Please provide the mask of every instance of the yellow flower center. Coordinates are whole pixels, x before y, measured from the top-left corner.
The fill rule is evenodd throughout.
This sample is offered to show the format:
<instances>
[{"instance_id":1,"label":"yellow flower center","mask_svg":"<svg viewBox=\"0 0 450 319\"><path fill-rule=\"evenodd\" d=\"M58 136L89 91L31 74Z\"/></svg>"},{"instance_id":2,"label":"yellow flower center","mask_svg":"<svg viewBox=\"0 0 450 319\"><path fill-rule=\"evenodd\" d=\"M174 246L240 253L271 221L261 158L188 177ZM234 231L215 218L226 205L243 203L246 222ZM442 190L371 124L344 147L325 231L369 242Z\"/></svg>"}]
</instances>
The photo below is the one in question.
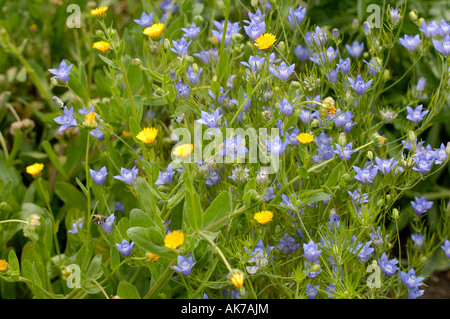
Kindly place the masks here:
<instances>
[{"instance_id":1,"label":"yellow flower center","mask_svg":"<svg viewBox=\"0 0 450 319\"><path fill-rule=\"evenodd\" d=\"M98 50L102 52L105 52L109 50L110 48L110 44L108 42L102 41L98 41L93 44L93 48Z\"/></svg>"},{"instance_id":2,"label":"yellow flower center","mask_svg":"<svg viewBox=\"0 0 450 319\"><path fill-rule=\"evenodd\" d=\"M0 259L0 271L4 272L5 271L6 271L8 267L8 262L7 264L6 260L2 259Z\"/></svg>"},{"instance_id":3,"label":"yellow flower center","mask_svg":"<svg viewBox=\"0 0 450 319\"><path fill-rule=\"evenodd\" d=\"M312 142L314 138L315 137L311 134L307 133L300 133L297 137L297 139L300 143L304 144L308 144Z\"/></svg>"},{"instance_id":4,"label":"yellow flower center","mask_svg":"<svg viewBox=\"0 0 450 319\"><path fill-rule=\"evenodd\" d=\"M132 134L128 131L122 131L122 135L125 137L130 137L131 135Z\"/></svg>"},{"instance_id":5,"label":"yellow flower center","mask_svg":"<svg viewBox=\"0 0 450 319\"><path fill-rule=\"evenodd\" d=\"M168 248L175 249L182 245L184 241L184 234L181 232L176 230L174 231L169 233L165 236L164 241L164 246Z\"/></svg>"},{"instance_id":6,"label":"yellow flower center","mask_svg":"<svg viewBox=\"0 0 450 319\"><path fill-rule=\"evenodd\" d=\"M382 136L380 136L380 140L381 144L385 144L383 143L388 139Z\"/></svg>"},{"instance_id":7,"label":"yellow flower center","mask_svg":"<svg viewBox=\"0 0 450 319\"><path fill-rule=\"evenodd\" d=\"M85 121L86 121L90 124L91 124L95 122L95 113L91 112L86 115L85 116Z\"/></svg>"},{"instance_id":8,"label":"yellow flower center","mask_svg":"<svg viewBox=\"0 0 450 319\"><path fill-rule=\"evenodd\" d=\"M255 40L255 46L262 50L266 50L270 48L275 42L276 41L276 37L272 34L270 33L266 33L261 35Z\"/></svg>"},{"instance_id":9,"label":"yellow flower center","mask_svg":"<svg viewBox=\"0 0 450 319\"><path fill-rule=\"evenodd\" d=\"M267 223L271 221L272 221L273 215L274 214L270 211L263 211L256 213L254 216L254 218L258 223L263 224Z\"/></svg>"},{"instance_id":10,"label":"yellow flower center","mask_svg":"<svg viewBox=\"0 0 450 319\"><path fill-rule=\"evenodd\" d=\"M151 26L144 29L143 34L147 35L153 39L157 39L162 33L164 27L164 23L156 23Z\"/></svg>"},{"instance_id":11,"label":"yellow flower center","mask_svg":"<svg viewBox=\"0 0 450 319\"><path fill-rule=\"evenodd\" d=\"M91 14L97 17L101 16L107 12L108 8L107 6L103 6L98 8L97 8L90 11Z\"/></svg>"},{"instance_id":12,"label":"yellow flower center","mask_svg":"<svg viewBox=\"0 0 450 319\"><path fill-rule=\"evenodd\" d=\"M31 175L34 176L40 174L44 167L44 164L40 163L36 163L32 165L26 167L26 172Z\"/></svg>"},{"instance_id":13,"label":"yellow flower center","mask_svg":"<svg viewBox=\"0 0 450 319\"><path fill-rule=\"evenodd\" d=\"M157 129L152 127L153 128L145 128L140 132L136 135L136 138L146 144L153 144L158 134L158 130Z\"/></svg>"},{"instance_id":14,"label":"yellow flower center","mask_svg":"<svg viewBox=\"0 0 450 319\"><path fill-rule=\"evenodd\" d=\"M328 108L328 113L332 115L336 115L336 112L337 110L334 105L330 105Z\"/></svg>"},{"instance_id":15,"label":"yellow flower center","mask_svg":"<svg viewBox=\"0 0 450 319\"><path fill-rule=\"evenodd\" d=\"M173 154L177 156L184 157L190 155L192 152L194 147L193 144L192 144L186 143L188 144L183 144L175 147L172 152Z\"/></svg>"}]
</instances>

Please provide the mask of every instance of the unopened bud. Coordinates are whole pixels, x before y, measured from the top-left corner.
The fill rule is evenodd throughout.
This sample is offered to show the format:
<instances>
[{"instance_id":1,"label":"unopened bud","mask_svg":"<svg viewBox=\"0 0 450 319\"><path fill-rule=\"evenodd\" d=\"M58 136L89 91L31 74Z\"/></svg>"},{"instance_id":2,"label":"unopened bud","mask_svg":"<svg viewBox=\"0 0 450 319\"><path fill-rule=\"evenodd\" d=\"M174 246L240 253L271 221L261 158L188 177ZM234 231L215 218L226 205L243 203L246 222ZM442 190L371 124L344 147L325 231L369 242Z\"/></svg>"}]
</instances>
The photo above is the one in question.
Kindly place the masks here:
<instances>
[{"instance_id":1,"label":"unopened bud","mask_svg":"<svg viewBox=\"0 0 450 319\"><path fill-rule=\"evenodd\" d=\"M234 269L229 273L228 277L229 283L236 288L239 288L243 286L244 282L244 273L240 270L238 269Z\"/></svg>"},{"instance_id":2,"label":"unopened bud","mask_svg":"<svg viewBox=\"0 0 450 319\"><path fill-rule=\"evenodd\" d=\"M291 81L290 83L291 87L295 89L299 89L301 86L300 82L296 81Z\"/></svg>"},{"instance_id":3,"label":"unopened bud","mask_svg":"<svg viewBox=\"0 0 450 319\"><path fill-rule=\"evenodd\" d=\"M163 48L166 50L169 50L171 46L170 40L168 38L164 38L163 44Z\"/></svg>"},{"instance_id":4,"label":"unopened bud","mask_svg":"<svg viewBox=\"0 0 450 319\"><path fill-rule=\"evenodd\" d=\"M408 15L410 19L414 22L416 22L418 18L418 15L416 10L411 10L413 11L410 11Z\"/></svg>"},{"instance_id":5,"label":"unopened bud","mask_svg":"<svg viewBox=\"0 0 450 319\"><path fill-rule=\"evenodd\" d=\"M132 61L133 66L140 67L142 66L142 61L138 58L134 58Z\"/></svg>"},{"instance_id":6,"label":"unopened bud","mask_svg":"<svg viewBox=\"0 0 450 319\"><path fill-rule=\"evenodd\" d=\"M377 206L380 207L384 204L384 199L379 199L377 202Z\"/></svg>"},{"instance_id":7,"label":"unopened bud","mask_svg":"<svg viewBox=\"0 0 450 319\"><path fill-rule=\"evenodd\" d=\"M368 156L366 157L370 160L373 160L374 157L372 151L368 151L366 155Z\"/></svg>"},{"instance_id":8,"label":"unopened bud","mask_svg":"<svg viewBox=\"0 0 450 319\"><path fill-rule=\"evenodd\" d=\"M413 144L415 144L416 138L417 138L414 132L415 131L409 131L408 134L408 141Z\"/></svg>"},{"instance_id":9,"label":"unopened bud","mask_svg":"<svg viewBox=\"0 0 450 319\"><path fill-rule=\"evenodd\" d=\"M317 119L313 119L315 120L311 121L310 126L310 128L314 128L318 126L319 125L319 121Z\"/></svg>"},{"instance_id":10,"label":"unopened bud","mask_svg":"<svg viewBox=\"0 0 450 319\"><path fill-rule=\"evenodd\" d=\"M334 39L338 39L339 37L339 30L336 28L335 27L332 31L332 36Z\"/></svg>"},{"instance_id":11,"label":"unopened bud","mask_svg":"<svg viewBox=\"0 0 450 319\"><path fill-rule=\"evenodd\" d=\"M193 22L194 22L196 26L198 26L203 23L204 19L201 15L196 15L193 20Z\"/></svg>"},{"instance_id":12,"label":"unopened bud","mask_svg":"<svg viewBox=\"0 0 450 319\"><path fill-rule=\"evenodd\" d=\"M366 36L371 34L371 29L369 24L366 20L363 24L363 29L364 33Z\"/></svg>"},{"instance_id":13,"label":"unopened bud","mask_svg":"<svg viewBox=\"0 0 450 319\"><path fill-rule=\"evenodd\" d=\"M447 144L445 148L447 156L450 157L450 142L447 142Z\"/></svg>"},{"instance_id":14,"label":"unopened bud","mask_svg":"<svg viewBox=\"0 0 450 319\"><path fill-rule=\"evenodd\" d=\"M399 214L398 209L394 208L392 214L393 218L396 220L398 220L399 216Z\"/></svg>"},{"instance_id":15,"label":"unopened bud","mask_svg":"<svg viewBox=\"0 0 450 319\"><path fill-rule=\"evenodd\" d=\"M278 51L279 49L280 54L284 54L286 49L286 46L284 41L280 41L277 45Z\"/></svg>"},{"instance_id":16,"label":"unopened bud","mask_svg":"<svg viewBox=\"0 0 450 319\"><path fill-rule=\"evenodd\" d=\"M339 135L338 140L339 145L343 146L347 144L346 141L346 134L343 132L342 131Z\"/></svg>"}]
</instances>

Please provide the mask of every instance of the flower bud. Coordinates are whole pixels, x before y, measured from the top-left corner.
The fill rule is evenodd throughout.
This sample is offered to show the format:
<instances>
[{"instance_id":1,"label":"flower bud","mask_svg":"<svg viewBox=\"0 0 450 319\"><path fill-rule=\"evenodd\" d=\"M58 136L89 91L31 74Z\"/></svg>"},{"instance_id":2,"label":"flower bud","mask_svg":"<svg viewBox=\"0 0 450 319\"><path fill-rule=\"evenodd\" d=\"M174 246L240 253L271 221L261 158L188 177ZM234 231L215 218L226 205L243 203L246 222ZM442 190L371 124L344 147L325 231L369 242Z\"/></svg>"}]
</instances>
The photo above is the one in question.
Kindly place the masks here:
<instances>
[{"instance_id":1,"label":"flower bud","mask_svg":"<svg viewBox=\"0 0 450 319\"><path fill-rule=\"evenodd\" d=\"M445 148L447 156L450 157L450 142L447 142L447 144Z\"/></svg>"},{"instance_id":2,"label":"flower bud","mask_svg":"<svg viewBox=\"0 0 450 319\"><path fill-rule=\"evenodd\" d=\"M338 39L339 37L339 30L336 28L335 27L332 31L332 36L334 39Z\"/></svg>"},{"instance_id":3,"label":"flower bud","mask_svg":"<svg viewBox=\"0 0 450 319\"><path fill-rule=\"evenodd\" d=\"M394 208L392 212L392 217L396 220L398 220L399 216L399 213L397 208Z\"/></svg>"},{"instance_id":4,"label":"flower bud","mask_svg":"<svg viewBox=\"0 0 450 319\"><path fill-rule=\"evenodd\" d=\"M229 273L228 277L229 283L236 288L239 288L243 286L244 282L244 273L240 270L238 269L234 269Z\"/></svg>"},{"instance_id":5,"label":"flower bud","mask_svg":"<svg viewBox=\"0 0 450 319\"><path fill-rule=\"evenodd\" d=\"M300 82L296 81L291 81L290 84L293 89L297 89L301 88L301 86Z\"/></svg>"},{"instance_id":6,"label":"flower bud","mask_svg":"<svg viewBox=\"0 0 450 319\"><path fill-rule=\"evenodd\" d=\"M365 35L367 36L371 34L371 29L369 24L366 20L363 24L363 30Z\"/></svg>"},{"instance_id":7,"label":"flower bud","mask_svg":"<svg viewBox=\"0 0 450 319\"><path fill-rule=\"evenodd\" d=\"M170 81L175 82L176 82L177 78L177 75L176 70L172 69L171 69L169 73L169 75Z\"/></svg>"},{"instance_id":8,"label":"flower bud","mask_svg":"<svg viewBox=\"0 0 450 319\"><path fill-rule=\"evenodd\" d=\"M318 126L319 125L319 121L317 119L313 119L315 120L311 121L310 126L310 128L314 128Z\"/></svg>"},{"instance_id":9,"label":"flower bud","mask_svg":"<svg viewBox=\"0 0 450 319\"><path fill-rule=\"evenodd\" d=\"M239 42L243 39L243 35L239 33L236 33L232 35L231 39L234 43Z\"/></svg>"},{"instance_id":10,"label":"flower bud","mask_svg":"<svg viewBox=\"0 0 450 319\"><path fill-rule=\"evenodd\" d=\"M408 15L410 19L414 22L416 22L418 18L418 15L416 10L411 10L413 11L410 11Z\"/></svg>"},{"instance_id":11,"label":"flower bud","mask_svg":"<svg viewBox=\"0 0 450 319\"><path fill-rule=\"evenodd\" d=\"M343 132L342 131L339 135L338 140L339 145L343 146L347 144L346 139L346 134Z\"/></svg>"},{"instance_id":12,"label":"flower bud","mask_svg":"<svg viewBox=\"0 0 450 319\"><path fill-rule=\"evenodd\" d=\"M366 153L368 159L372 161L374 157L372 151L368 151L367 154Z\"/></svg>"},{"instance_id":13,"label":"flower bud","mask_svg":"<svg viewBox=\"0 0 450 319\"><path fill-rule=\"evenodd\" d=\"M134 58L132 61L132 65L137 67L141 67L142 65L142 61L138 58Z\"/></svg>"},{"instance_id":14,"label":"flower bud","mask_svg":"<svg viewBox=\"0 0 450 319\"><path fill-rule=\"evenodd\" d=\"M201 15L196 15L193 20L193 21L196 25L197 26L198 26L203 23L204 19Z\"/></svg>"},{"instance_id":15,"label":"flower bud","mask_svg":"<svg viewBox=\"0 0 450 319\"><path fill-rule=\"evenodd\" d=\"M280 54L283 54L284 55L286 48L285 42L284 41L280 41L277 45L278 51L279 49Z\"/></svg>"},{"instance_id":16,"label":"flower bud","mask_svg":"<svg viewBox=\"0 0 450 319\"><path fill-rule=\"evenodd\" d=\"M384 199L379 199L377 202L377 206L380 207L384 204Z\"/></svg>"},{"instance_id":17,"label":"flower bud","mask_svg":"<svg viewBox=\"0 0 450 319\"><path fill-rule=\"evenodd\" d=\"M251 0L251 5L252 7L256 7L258 4L259 0Z\"/></svg>"},{"instance_id":18,"label":"flower bud","mask_svg":"<svg viewBox=\"0 0 450 319\"><path fill-rule=\"evenodd\" d=\"M163 47L165 50L169 50L171 48L171 44L169 39L168 38L164 38L163 45Z\"/></svg>"},{"instance_id":19,"label":"flower bud","mask_svg":"<svg viewBox=\"0 0 450 319\"><path fill-rule=\"evenodd\" d=\"M417 136L416 138L416 136L414 132L415 131L409 131L408 134L408 140L411 144L415 144Z\"/></svg>"}]
</instances>

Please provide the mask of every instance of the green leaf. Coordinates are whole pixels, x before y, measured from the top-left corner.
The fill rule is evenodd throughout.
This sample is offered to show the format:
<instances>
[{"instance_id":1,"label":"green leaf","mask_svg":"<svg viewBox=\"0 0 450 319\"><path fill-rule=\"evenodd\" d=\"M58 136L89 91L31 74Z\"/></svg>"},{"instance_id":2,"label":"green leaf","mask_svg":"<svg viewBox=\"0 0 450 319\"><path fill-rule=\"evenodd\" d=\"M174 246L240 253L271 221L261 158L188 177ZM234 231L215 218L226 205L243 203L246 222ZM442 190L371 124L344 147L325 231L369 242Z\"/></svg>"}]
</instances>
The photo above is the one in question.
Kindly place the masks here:
<instances>
[{"instance_id":1,"label":"green leaf","mask_svg":"<svg viewBox=\"0 0 450 319\"><path fill-rule=\"evenodd\" d=\"M325 184L325 186L330 187L336 186L337 184L341 169L342 169L343 165L343 164L341 161L333 170L329 176Z\"/></svg>"},{"instance_id":2,"label":"green leaf","mask_svg":"<svg viewBox=\"0 0 450 319\"><path fill-rule=\"evenodd\" d=\"M203 218L202 229L207 229L212 231L220 229L226 221L228 220L224 218L229 215L230 211L231 199L229 192L223 191L217 196L205 212Z\"/></svg>"},{"instance_id":3,"label":"green leaf","mask_svg":"<svg viewBox=\"0 0 450 319\"><path fill-rule=\"evenodd\" d=\"M164 246L163 245L163 235L158 231L154 229L147 229L143 227L138 226L136 227L131 227L127 230L127 234L133 242L135 242L136 246L145 252L150 252L155 254L163 258L167 258L172 259L177 255L174 252Z\"/></svg>"},{"instance_id":4,"label":"green leaf","mask_svg":"<svg viewBox=\"0 0 450 319\"><path fill-rule=\"evenodd\" d=\"M133 138L136 143L143 143L137 139L136 136L141 130L141 128L138 122L132 116L129 121L130 130Z\"/></svg>"},{"instance_id":5,"label":"green leaf","mask_svg":"<svg viewBox=\"0 0 450 319\"><path fill-rule=\"evenodd\" d=\"M100 54L98 54L98 57L101 57L99 58L105 62L105 63L114 68L120 70L117 64L113 61Z\"/></svg>"},{"instance_id":6,"label":"green leaf","mask_svg":"<svg viewBox=\"0 0 450 319\"><path fill-rule=\"evenodd\" d=\"M154 226L154 223L150 217L147 213L139 209L132 209L130 213L130 226L132 227L139 226L147 228L147 227Z\"/></svg>"},{"instance_id":7,"label":"green leaf","mask_svg":"<svg viewBox=\"0 0 450 319\"><path fill-rule=\"evenodd\" d=\"M73 185L66 182L61 181L57 181L54 186L54 190L57 196L64 202L69 206L77 208L82 211L85 211L87 207L86 199L80 191ZM87 189L86 192L87 194Z\"/></svg>"},{"instance_id":8,"label":"green leaf","mask_svg":"<svg viewBox=\"0 0 450 319\"><path fill-rule=\"evenodd\" d=\"M68 179L68 176L63 167L56 153L54 152L52 147L49 141L43 141L41 144L48 156L52 163L61 175L63 175L65 179Z\"/></svg>"},{"instance_id":9,"label":"green leaf","mask_svg":"<svg viewBox=\"0 0 450 319\"><path fill-rule=\"evenodd\" d=\"M121 281L118 286L117 291L117 295L122 298L125 299L141 299L139 294L135 286L125 281Z\"/></svg>"},{"instance_id":10,"label":"green leaf","mask_svg":"<svg viewBox=\"0 0 450 319\"><path fill-rule=\"evenodd\" d=\"M308 178L308 171L303 167L299 167L297 171L298 174L301 178L306 179Z\"/></svg>"},{"instance_id":11,"label":"green leaf","mask_svg":"<svg viewBox=\"0 0 450 319\"><path fill-rule=\"evenodd\" d=\"M20 273L20 267L18 259L14 250L10 250L8 257L8 265L10 273L11 279L12 281L16 281L19 279Z\"/></svg>"},{"instance_id":12,"label":"green leaf","mask_svg":"<svg viewBox=\"0 0 450 319\"><path fill-rule=\"evenodd\" d=\"M185 216L184 220L195 230L199 229L202 224L203 210L202 211L200 200L198 196L197 192L194 188L189 171L185 175L185 184L186 188L185 199Z\"/></svg>"},{"instance_id":13,"label":"green leaf","mask_svg":"<svg viewBox=\"0 0 450 319\"><path fill-rule=\"evenodd\" d=\"M151 187L148 183L147 180L141 177L138 177L137 181L138 185L138 191L140 207L142 210L151 215L155 214L159 211L156 204L155 199L152 192Z\"/></svg>"}]
</instances>

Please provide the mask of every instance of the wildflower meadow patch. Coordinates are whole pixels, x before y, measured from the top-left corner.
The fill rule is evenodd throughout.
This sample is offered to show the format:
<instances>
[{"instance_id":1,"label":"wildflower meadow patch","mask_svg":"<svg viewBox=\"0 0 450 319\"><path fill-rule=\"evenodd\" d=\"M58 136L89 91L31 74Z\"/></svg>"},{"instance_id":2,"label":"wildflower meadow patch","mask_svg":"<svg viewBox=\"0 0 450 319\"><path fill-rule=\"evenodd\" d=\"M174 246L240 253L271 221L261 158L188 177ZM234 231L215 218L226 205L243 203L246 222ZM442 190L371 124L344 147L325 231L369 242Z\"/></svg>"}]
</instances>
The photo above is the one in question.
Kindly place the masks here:
<instances>
[{"instance_id":1,"label":"wildflower meadow patch","mask_svg":"<svg viewBox=\"0 0 450 319\"><path fill-rule=\"evenodd\" d=\"M422 1L196 1L46 1L0 1L0 295L2 299L410 299L427 297L428 278L435 272L450 270L450 186L449 182L450 128L450 21L450 5Z\"/></svg>"}]
</instances>

